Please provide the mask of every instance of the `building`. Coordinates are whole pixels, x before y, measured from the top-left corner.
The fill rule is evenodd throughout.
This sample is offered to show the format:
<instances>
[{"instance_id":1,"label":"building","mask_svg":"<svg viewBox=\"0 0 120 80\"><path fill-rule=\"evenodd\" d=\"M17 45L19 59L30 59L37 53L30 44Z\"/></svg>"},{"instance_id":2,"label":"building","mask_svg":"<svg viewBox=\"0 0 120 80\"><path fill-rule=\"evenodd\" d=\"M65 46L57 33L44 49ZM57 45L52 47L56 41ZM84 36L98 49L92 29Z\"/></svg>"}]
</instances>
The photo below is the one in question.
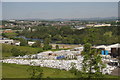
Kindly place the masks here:
<instances>
[{"instance_id":1,"label":"building","mask_svg":"<svg viewBox=\"0 0 120 80\"><path fill-rule=\"evenodd\" d=\"M0 25L0 28L4 28L5 26L4 25Z\"/></svg>"},{"instance_id":2,"label":"building","mask_svg":"<svg viewBox=\"0 0 120 80\"><path fill-rule=\"evenodd\" d=\"M12 40L8 39L2 40L1 38L0 43L12 44L14 43L14 40L10 39Z\"/></svg>"},{"instance_id":3,"label":"building","mask_svg":"<svg viewBox=\"0 0 120 80\"><path fill-rule=\"evenodd\" d=\"M103 51L107 50L108 52L108 54L109 52L111 56L115 57L120 56L120 44L118 42L117 44L107 45L109 46L103 45L97 46L94 48L105 50Z\"/></svg>"},{"instance_id":4,"label":"building","mask_svg":"<svg viewBox=\"0 0 120 80\"><path fill-rule=\"evenodd\" d=\"M28 45L31 46L36 42L31 41L28 41Z\"/></svg>"},{"instance_id":5,"label":"building","mask_svg":"<svg viewBox=\"0 0 120 80\"><path fill-rule=\"evenodd\" d=\"M14 31L10 29L7 29L2 32L4 33L12 33Z\"/></svg>"},{"instance_id":6,"label":"building","mask_svg":"<svg viewBox=\"0 0 120 80\"><path fill-rule=\"evenodd\" d=\"M86 27L93 27L95 25L93 24L86 24Z\"/></svg>"},{"instance_id":7,"label":"building","mask_svg":"<svg viewBox=\"0 0 120 80\"><path fill-rule=\"evenodd\" d=\"M111 55L112 57L116 57L120 56L120 44L118 42L117 44L109 45L108 48L111 52Z\"/></svg>"},{"instance_id":8,"label":"building","mask_svg":"<svg viewBox=\"0 0 120 80\"><path fill-rule=\"evenodd\" d=\"M8 20L11 22L15 22L17 20Z\"/></svg>"},{"instance_id":9,"label":"building","mask_svg":"<svg viewBox=\"0 0 120 80\"><path fill-rule=\"evenodd\" d=\"M14 41L14 45L19 46L20 46L20 42L18 41L16 41L15 43Z\"/></svg>"},{"instance_id":10,"label":"building","mask_svg":"<svg viewBox=\"0 0 120 80\"><path fill-rule=\"evenodd\" d=\"M111 26L111 24L97 24L95 25L94 26L94 27L98 27L107 26Z\"/></svg>"},{"instance_id":11,"label":"building","mask_svg":"<svg viewBox=\"0 0 120 80\"><path fill-rule=\"evenodd\" d=\"M87 24L86 27L100 27L107 26L111 26L111 24Z\"/></svg>"}]
</instances>

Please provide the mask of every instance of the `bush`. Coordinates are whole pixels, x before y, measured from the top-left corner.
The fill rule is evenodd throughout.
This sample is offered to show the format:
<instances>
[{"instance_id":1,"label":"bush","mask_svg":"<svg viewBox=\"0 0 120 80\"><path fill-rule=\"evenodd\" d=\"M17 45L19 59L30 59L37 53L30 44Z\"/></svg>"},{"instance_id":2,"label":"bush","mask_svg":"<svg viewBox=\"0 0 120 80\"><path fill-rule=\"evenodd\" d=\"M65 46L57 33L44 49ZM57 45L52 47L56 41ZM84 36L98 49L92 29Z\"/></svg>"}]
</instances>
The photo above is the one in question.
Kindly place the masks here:
<instances>
[{"instance_id":1,"label":"bush","mask_svg":"<svg viewBox=\"0 0 120 80\"><path fill-rule=\"evenodd\" d=\"M41 41L35 41L37 42L33 44L32 47L43 47L41 45Z\"/></svg>"},{"instance_id":2,"label":"bush","mask_svg":"<svg viewBox=\"0 0 120 80\"><path fill-rule=\"evenodd\" d=\"M60 46L56 45L56 49L59 49L59 47Z\"/></svg>"},{"instance_id":3,"label":"bush","mask_svg":"<svg viewBox=\"0 0 120 80\"><path fill-rule=\"evenodd\" d=\"M28 44L27 40L26 40L22 38L18 39L20 40L20 46L27 46Z\"/></svg>"},{"instance_id":4,"label":"bush","mask_svg":"<svg viewBox=\"0 0 120 80\"><path fill-rule=\"evenodd\" d=\"M11 49L12 56L19 56L20 52L20 50L14 47Z\"/></svg>"},{"instance_id":5,"label":"bush","mask_svg":"<svg viewBox=\"0 0 120 80\"><path fill-rule=\"evenodd\" d=\"M46 44L45 44L43 48L43 50L48 50L52 49L52 45Z\"/></svg>"}]
</instances>

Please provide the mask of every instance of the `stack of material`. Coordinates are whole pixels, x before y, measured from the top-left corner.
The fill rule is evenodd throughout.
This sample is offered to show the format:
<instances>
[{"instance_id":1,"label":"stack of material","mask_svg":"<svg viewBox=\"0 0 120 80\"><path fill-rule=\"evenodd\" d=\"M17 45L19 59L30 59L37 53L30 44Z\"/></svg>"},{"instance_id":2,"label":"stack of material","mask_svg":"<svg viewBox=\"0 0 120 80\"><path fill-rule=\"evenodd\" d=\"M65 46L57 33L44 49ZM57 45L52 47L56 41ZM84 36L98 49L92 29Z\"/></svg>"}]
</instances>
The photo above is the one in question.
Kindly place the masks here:
<instances>
[{"instance_id":1,"label":"stack of material","mask_svg":"<svg viewBox=\"0 0 120 80\"><path fill-rule=\"evenodd\" d=\"M67 70L69 70L73 67L72 63L76 64L74 66L74 67L79 70L82 70L82 63L83 57L79 56L78 58L80 59L76 60L42 60L34 59L30 60L20 59L8 59L0 60L0 62L7 63L13 63L17 64L30 65L37 66L46 67L55 68L65 70L69 71ZM112 70L113 70L117 67L113 66L106 65L106 69L105 67L101 72L103 72L103 74L107 74L105 73L110 74L111 74ZM92 72L95 72L93 69Z\"/></svg>"}]
</instances>

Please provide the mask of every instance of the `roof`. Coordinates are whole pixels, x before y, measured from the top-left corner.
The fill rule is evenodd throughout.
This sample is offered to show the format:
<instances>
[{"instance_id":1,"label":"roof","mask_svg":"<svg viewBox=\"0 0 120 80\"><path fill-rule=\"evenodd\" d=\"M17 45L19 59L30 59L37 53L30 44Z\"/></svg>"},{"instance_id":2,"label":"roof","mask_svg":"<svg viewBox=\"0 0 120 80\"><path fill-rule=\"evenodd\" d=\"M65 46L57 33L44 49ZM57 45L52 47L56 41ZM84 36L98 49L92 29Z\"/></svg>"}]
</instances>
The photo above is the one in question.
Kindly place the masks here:
<instances>
[{"instance_id":1,"label":"roof","mask_svg":"<svg viewBox=\"0 0 120 80\"><path fill-rule=\"evenodd\" d=\"M120 44L118 42L117 44L107 45L109 46L104 45L96 46L96 48L105 48L106 50L110 50L112 48L120 48Z\"/></svg>"},{"instance_id":2,"label":"roof","mask_svg":"<svg viewBox=\"0 0 120 80\"><path fill-rule=\"evenodd\" d=\"M106 48L108 46L102 45L98 46L95 47L97 48Z\"/></svg>"},{"instance_id":3,"label":"roof","mask_svg":"<svg viewBox=\"0 0 120 80\"><path fill-rule=\"evenodd\" d=\"M120 44L118 43L116 44L115 44L107 46L107 47L114 48L120 48Z\"/></svg>"}]
</instances>

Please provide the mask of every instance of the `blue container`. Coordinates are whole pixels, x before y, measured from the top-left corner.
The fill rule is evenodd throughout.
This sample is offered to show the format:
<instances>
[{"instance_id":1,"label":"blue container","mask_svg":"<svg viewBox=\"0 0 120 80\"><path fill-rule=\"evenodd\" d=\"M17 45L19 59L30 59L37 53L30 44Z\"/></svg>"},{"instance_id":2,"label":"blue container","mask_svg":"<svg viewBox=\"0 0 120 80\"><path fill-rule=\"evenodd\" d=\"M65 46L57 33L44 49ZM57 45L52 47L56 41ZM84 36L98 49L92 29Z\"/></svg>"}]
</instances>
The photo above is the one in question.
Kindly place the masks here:
<instances>
[{"instance_id":1,"label":"blue container","mask_svg":"<svg viewBox=\"0 0 120 80\"><path fill-rule=\"evenodd\" d=\"M66 58L64 56L58 56L57 59L59 59Z\"/></svg>"},{"instance_id":2,"label":"blue container","mask_svg":"<svg viewBox=\"0 0 120 80\"><path fill-rule=\"evenodd\" d=\"M103 49L101 52L102 55L105 55L105 53Z\"/></svg>"},{"instance_id":3,"label":"blue container","mask_svg":"<svg viewBox=\"0 0 120 80\"><path fill-rule=\"evenodd\" d=\"M106 49L105 54L106 55L108 55L108 51Z\"/></svg>"}]
</instances>

